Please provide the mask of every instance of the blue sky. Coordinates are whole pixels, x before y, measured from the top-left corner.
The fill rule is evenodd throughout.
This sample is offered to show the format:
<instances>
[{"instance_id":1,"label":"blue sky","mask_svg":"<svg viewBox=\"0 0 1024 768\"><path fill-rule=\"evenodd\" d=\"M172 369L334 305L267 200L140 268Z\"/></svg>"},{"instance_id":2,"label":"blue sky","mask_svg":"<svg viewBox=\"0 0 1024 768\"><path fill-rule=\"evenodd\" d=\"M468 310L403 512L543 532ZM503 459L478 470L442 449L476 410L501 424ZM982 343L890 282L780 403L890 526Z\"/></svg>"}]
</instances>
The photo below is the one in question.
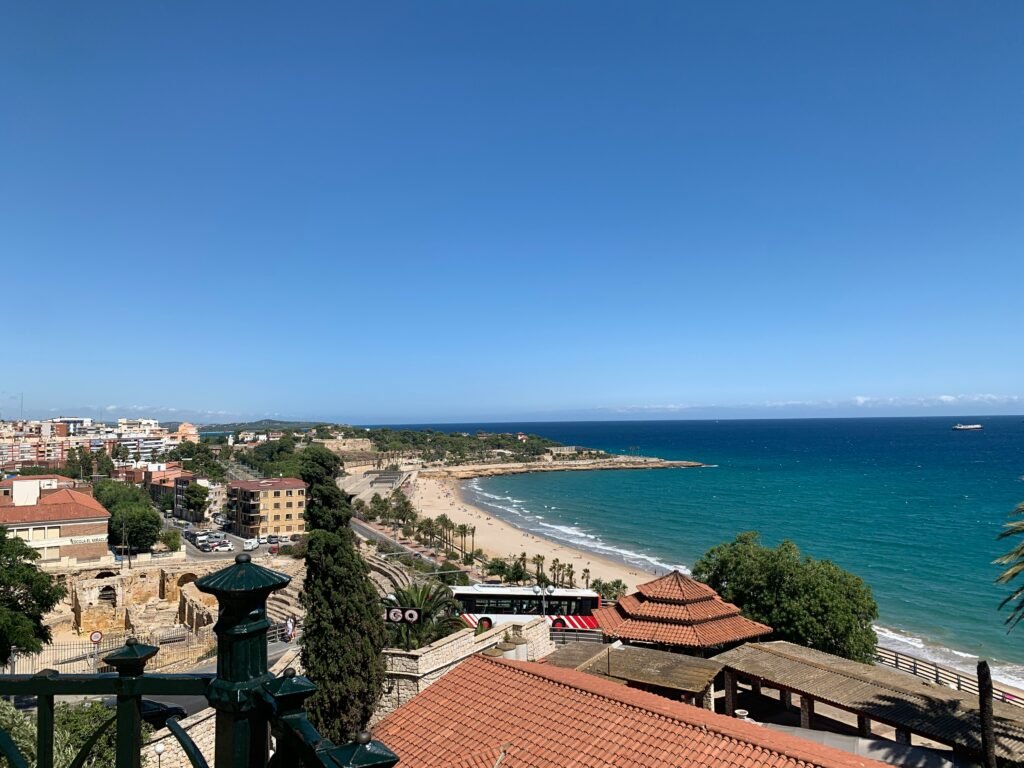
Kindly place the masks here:
<instances>
[{"instance_id":1,"label":"blue sky","mask_svg":"<svg viewBox=\"0 0 1024 768\"><path fill-rule=\"evenodd\" d=\"M249 3L244 7L199 3L19 3L9 7L0 31L0 241L7 364L0 367L0 414L14 416L24 391L26 412L156 413L164 418L279 415L365 422L540 418L625 418L1023 412L1024 364L1020 294L1024 279L1024 63L1022 2L663 2Z\"/></svg>"}]
</instances>

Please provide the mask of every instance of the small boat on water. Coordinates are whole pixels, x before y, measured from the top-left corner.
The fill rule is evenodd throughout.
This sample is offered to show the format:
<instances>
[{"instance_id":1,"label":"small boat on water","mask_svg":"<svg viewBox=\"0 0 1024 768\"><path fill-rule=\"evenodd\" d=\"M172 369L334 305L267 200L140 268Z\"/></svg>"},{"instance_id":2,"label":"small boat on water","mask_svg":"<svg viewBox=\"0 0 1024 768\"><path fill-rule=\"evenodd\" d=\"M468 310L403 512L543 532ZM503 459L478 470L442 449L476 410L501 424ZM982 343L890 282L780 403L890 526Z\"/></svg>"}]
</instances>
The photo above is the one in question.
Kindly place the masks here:
<instances>
[{"instance_id":1,"label":"small boat on water","mask_svg":"<svg viewBox=\"0 0 1024 768\"><path fill-rule=\"evenodd\" d=\"M983 425L979 424L963 424L957 423L951 428L955 431L974 431L983 429Z\"/></svg>"}]
</instances>

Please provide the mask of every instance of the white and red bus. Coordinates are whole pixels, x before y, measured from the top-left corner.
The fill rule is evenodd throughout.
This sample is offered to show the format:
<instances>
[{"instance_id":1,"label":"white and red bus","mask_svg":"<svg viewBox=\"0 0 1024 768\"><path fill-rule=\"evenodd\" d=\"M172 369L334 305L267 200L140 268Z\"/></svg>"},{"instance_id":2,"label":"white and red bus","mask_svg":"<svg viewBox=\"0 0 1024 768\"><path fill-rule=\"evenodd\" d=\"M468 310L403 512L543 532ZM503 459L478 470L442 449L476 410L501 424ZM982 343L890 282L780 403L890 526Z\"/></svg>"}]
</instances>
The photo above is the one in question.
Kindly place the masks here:
<instances>
[{"instance_id":1,"label":"white and red bus","mask_svg":"<svg viewBox=\"0 0 1024 768\"><path fill-rule=\"evenodd\" d=\"M545 615L550 626L557 629L594 629L598 626L592 612L602 604L599 594L591 590L561 588L538 590L531 586L522 587L498 585L478 584L450 588L460 607L460 616L469 627L480 627L488 629L498 624L509 622L521 622Z\"/></svg>"}]
</instances>

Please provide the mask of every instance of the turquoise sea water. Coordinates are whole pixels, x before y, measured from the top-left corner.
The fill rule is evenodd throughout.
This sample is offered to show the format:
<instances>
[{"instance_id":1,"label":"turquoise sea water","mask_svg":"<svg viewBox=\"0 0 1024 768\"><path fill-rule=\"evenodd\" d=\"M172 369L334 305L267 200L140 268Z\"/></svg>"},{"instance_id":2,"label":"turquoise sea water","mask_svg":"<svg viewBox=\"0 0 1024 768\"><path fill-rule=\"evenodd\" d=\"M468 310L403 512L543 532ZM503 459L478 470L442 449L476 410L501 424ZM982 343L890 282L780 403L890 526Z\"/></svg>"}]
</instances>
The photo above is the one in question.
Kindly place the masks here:
<instances>
[{"instance_id":1,"label":"turquoise sea water","mask_svg":"<svg viewBox=\"0 0 1024 768\"><path fill-rule=\"evenodd\" d=\"M564 442L625 453L633 445L646 455L703 461L717 466L694 470L614 471L529 474L469 481L466 497L518 526L649 568L688 567L704 550L745 530L758 530L767 545L788 537L812 557L829 558L867 580L880 607L879 634L884 644L971 670L977 655L991 659L998 679L1024 688L1024 626L1008 636L998 605L1007 590L992 583L999 570L991 561L1010 546L995 539L1011 510L1024 499L1024 426L1021 417L944 418L739 421L538 423L506 425L444 425L448 429L534 432ZM983 432L953 432L955 421L985 423Z\"/></svg>"}]
</instances>

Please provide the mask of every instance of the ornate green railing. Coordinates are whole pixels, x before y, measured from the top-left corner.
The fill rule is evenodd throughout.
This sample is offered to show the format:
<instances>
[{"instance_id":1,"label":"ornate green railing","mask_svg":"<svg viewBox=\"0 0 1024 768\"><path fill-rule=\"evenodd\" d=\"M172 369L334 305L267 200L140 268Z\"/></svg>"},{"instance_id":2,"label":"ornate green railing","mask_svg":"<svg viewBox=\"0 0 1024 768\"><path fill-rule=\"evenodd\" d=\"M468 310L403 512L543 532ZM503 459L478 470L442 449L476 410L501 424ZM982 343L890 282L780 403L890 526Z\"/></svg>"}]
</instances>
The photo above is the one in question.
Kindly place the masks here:
<instances>
[{"instance_id":1,"label":"ornate green railing","mask_svg":"<svg viewBox=\"0 0 1024 768\"><path fill-rule=\"evenodd\" d=\"M238 554L233 565L196 581L197 588L216 597L220 615L214 628L218 641L217 671L215 675L144 674L146 663L159 649L129 639L123 647L103 658L117 673L93 675L62 675L50 669L31 676L0 676L0 695L35 696L37 704L37 768L54 768L54 702L56 696L116 696L116 713L85 742L68 768L82 768L100 736L116 723L116 768L141 768L142 740L141 700L145 696L204 695L216 712L214 768L291 768L300 764L308 768L389 768L399 762L396 755L363 732L350 744L338 745L321 737L306 717L302 702L316 690L312 682L289 669L279 678L268 671L266 597L289 584L290 577L252 563L249 554ZM180 724L173 718L166 724L195 768L209 768L206 759ZM0 728L0 752L14 768L32 768L8 734ZM271 735L276 741L276 752L268 760Z\"/></svg>"}]
</instances>

